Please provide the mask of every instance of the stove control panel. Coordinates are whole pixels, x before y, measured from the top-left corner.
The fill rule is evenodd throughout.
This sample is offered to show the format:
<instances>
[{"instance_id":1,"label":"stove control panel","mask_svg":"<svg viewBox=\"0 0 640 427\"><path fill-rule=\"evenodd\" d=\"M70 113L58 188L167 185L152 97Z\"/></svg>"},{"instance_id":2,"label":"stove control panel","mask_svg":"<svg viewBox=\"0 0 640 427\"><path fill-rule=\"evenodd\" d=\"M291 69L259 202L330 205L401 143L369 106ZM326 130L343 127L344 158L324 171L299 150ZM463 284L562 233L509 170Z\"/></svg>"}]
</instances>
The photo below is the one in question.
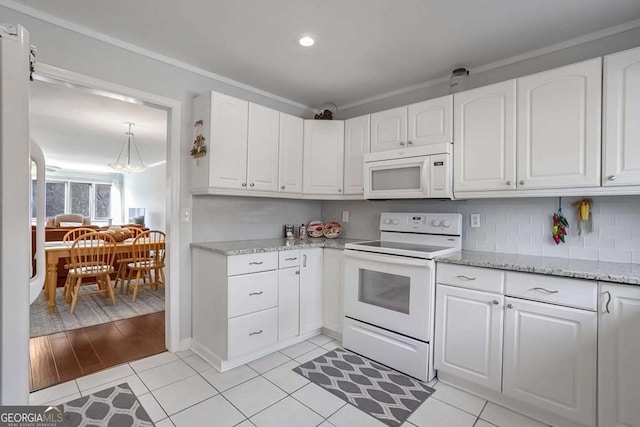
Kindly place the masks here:
<instances>
[{"instance_id":1,"label":"stove control panel","mask_svg":"<svg viewBox=\"0 0 640 427\"><path fill-rule=\"evenodd\" d=\"M386 212L381 214L380 225L380 231L388 231L435 234L460 235L462 230L462 215L457 213L394 213Z\"/></svg>"}]
</instances>

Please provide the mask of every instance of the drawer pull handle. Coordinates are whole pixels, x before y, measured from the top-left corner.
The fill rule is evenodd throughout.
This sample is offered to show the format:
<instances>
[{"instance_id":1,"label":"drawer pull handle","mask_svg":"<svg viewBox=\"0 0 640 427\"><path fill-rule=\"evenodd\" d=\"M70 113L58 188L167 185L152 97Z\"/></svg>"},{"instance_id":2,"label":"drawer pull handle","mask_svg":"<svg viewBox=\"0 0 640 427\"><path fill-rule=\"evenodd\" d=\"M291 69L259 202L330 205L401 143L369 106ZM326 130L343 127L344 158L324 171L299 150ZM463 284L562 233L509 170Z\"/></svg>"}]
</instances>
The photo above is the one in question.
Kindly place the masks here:
<instances>
[{"instance_id":1,"label":"drawer pull handle","mask_svg":"<svg viewBox=\"0 0 640 427\"><path fill-rule=\"evenodd\" d=\"M249 296L258 295L262 295L263 293L263 291L258 291L260 292L255 292L249 293Z\"/></svg>"},{"instance_id":2,"label":"drawer pull handle","mask_svg":"<svg viewBox=\"0 0 640 427\"><path fill-rule=\"evenodd\" d=\"M607 313L611 313L609 307L609 305L611 301L611 293L609 291L605 291L608 297L608 299L605 306L605 312Z\"/></svg>"},{"instance_id":3,"label":"drawer pull handle","mask_svg":"<svg viewBox=\"0 0 640 427\"><path fill-rule=\"evenodd\" d=\"M257 335L263 333L263 330L259 330L259 331L249 333L249 336Z\"/></svg>"},{"instance_id":4,"label":"drawer pull handle","mask_svg":"<svg viewBox=\"0 0 640 427\"><path fill-rule=\"evenodd\" d=\"M531 290L536 290L544 292L550 294L555 294L559 292L558 290L549 290L545 288L541 287L535 287L530 289Z\"/></svg>"},{"instance_id":5,"label":"drawer pull handle","mask_svg":"<svg viewBox=\"0 0 640 427\"><path fill-rule=\"evenodd\" d=\"M297 260L297 257L292 257L294 258L285 258L285 261L290 261Z\"/></svg>"},{"instance_id":6,"label":"drawer pull handle","mask_svg":"<svg viewBox=\"0 0 640 427\"><path fill-rule=\"evenodd\" d=\"M456 277L470 281L476 280L476 278L475 277L471 277L463 275L459 275Z\"/></svg>"},{"instance_id":7,"label":"drawer pull handle","mask_svg":"<svg viewBox=\"0 0 640 427\"><path fill-rule=\"evenodd\" d=\"M250 262L249 265L259 265L263 264L263 262Z\"/></svg>"}]
</instances>

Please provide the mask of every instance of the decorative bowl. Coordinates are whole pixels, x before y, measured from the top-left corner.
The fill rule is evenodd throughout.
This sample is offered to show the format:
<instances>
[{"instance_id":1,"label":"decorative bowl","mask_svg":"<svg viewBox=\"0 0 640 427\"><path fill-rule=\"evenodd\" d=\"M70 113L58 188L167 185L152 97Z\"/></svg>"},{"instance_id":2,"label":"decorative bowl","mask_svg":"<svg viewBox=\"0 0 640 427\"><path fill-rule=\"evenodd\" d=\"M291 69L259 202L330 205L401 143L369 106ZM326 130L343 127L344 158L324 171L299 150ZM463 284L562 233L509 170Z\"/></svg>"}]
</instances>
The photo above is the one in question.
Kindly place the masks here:
<instances>
[{"instance_id":1,"label":"decorative bowl","mask_svg":"<svg viewBox=\"0 0 640 427\"><path fill-rule=\"evenodd\" d=\"M322 222L318 220L309 223L307 227L307 232L309 237L322 237L324 232L324 226Z\"/></svg>"},{"instance_id":2,"label":"decorative bowl","mask_svg":"<svg viewBox=\"0 0 640 427\"><path fill-rule=\"evenodd\" d=\"M333 222L330 222L324 226L324 236L328 238L335 238L339 236L341 231L341 224L335 221L331 221Z\"/></svg>"}]
</instances>

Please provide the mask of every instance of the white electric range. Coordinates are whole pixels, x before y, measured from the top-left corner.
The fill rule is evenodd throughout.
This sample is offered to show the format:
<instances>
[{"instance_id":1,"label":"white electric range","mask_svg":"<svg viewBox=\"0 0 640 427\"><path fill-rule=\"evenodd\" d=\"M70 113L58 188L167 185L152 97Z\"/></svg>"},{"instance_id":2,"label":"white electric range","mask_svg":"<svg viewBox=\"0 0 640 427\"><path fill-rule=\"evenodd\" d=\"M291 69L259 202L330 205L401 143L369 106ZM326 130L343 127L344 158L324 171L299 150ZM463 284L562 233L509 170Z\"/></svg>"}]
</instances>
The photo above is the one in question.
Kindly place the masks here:
<instances>
[{"instance_id":1,"label":"white electric range","mask_svg":"<svg viewBox=\"0 0 640 427\"><path fill-rule=\"evenodd\" d=\"M343 344L345 348L424 381L434 378L432 340L434 323L435 279L435 266L434 257L461 250L462 215L455 213L436 214L424 213L382 213L380 221L381 240L345 244L344 297L344 313Z\"/></svg>"}]
</instances>

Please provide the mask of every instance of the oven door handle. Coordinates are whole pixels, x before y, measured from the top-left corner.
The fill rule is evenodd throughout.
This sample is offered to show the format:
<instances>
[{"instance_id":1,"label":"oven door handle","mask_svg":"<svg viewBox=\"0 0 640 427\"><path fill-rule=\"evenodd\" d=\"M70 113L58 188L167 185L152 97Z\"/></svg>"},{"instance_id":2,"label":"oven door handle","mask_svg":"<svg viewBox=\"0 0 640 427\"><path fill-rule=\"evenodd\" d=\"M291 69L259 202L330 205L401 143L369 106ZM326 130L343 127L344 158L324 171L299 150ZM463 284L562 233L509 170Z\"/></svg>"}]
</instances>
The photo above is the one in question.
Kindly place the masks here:
<instances>
[{"instance_id":1,"label":"oven door handle","mask_svg":"<svg viewBox=\"0 0 640 427\"><path fill-rule=\"evenodd\" d=\"M430 263L430 260L407 257L401 256L381 254L370 252L351 250L348 249L344 251L345 258L350 259L380 262L397 265L403 265L425 267L429 267Z\"/></svg>"}]
</instances>

